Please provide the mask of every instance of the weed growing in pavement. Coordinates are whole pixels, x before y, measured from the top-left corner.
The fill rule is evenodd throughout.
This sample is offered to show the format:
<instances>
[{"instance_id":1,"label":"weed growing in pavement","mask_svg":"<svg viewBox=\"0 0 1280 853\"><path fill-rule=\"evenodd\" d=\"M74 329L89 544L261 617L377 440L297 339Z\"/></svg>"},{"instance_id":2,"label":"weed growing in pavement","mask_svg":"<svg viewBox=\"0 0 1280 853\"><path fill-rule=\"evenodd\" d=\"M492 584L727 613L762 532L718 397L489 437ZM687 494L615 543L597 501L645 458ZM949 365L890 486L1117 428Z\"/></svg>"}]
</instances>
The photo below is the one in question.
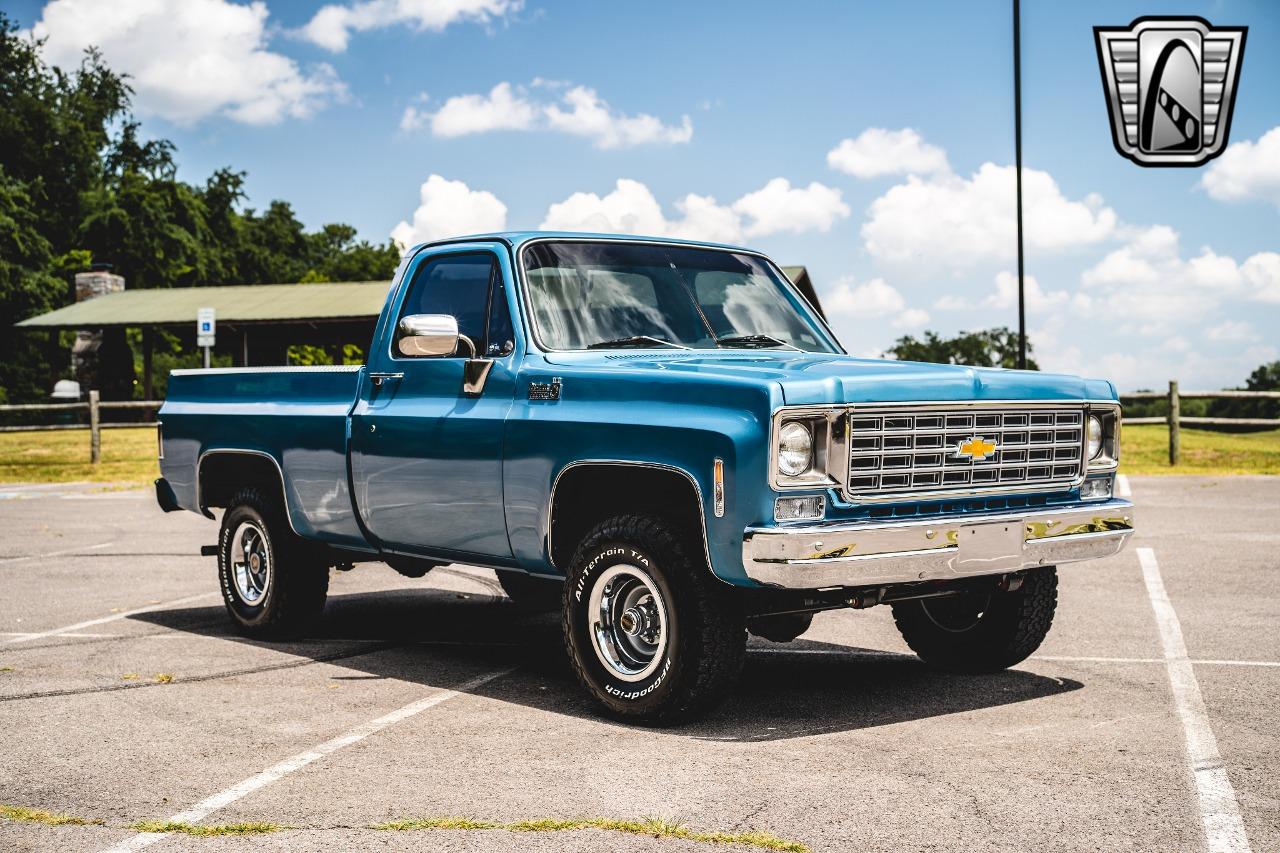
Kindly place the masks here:
<instances>
[{"instance_id":1,"label":"weed growing in pavement","mask_svg":"<svg viewBox=\"0 0 1280 853\"><path fill-rule=\"evenodd\" d=\"M78 826L103 825L104 821L97 819L90 819L69 815L52 813L48 811L17 806L0 805L0 818L14 821L39 823L51 826Z\"/></svg>"},{"instance_id":2,"label":"weed growing in pavement","mask_svg":"<svg viewBox=\"0 0 1280 853\"><path fill-rule=\"evenodd\" d=\"M171 683L174 679L174 675L167 673L157 673L153 678L154 683Z\"/></svg>"},{"instance_id":3,"label":"weed growing in pavement","mask_svg":"<svg viewBox=\"0 0 1280 853\"><path fill-rule=\"evenodd\" d=\"M648 818L640 820L624 820L601 818L577 819L558 819L546 818L508 822L500 822L460 817L440 817L420 819L410 819L376 825L371 828L378 830L402 831L423 830L503 830L513 832L544 832L595 829L664 838L671 838L716 844L740 844L783 853L810 853L810 848L802 842L787 840L766 832L754 831L733 832L692 830L683 824L659 818Z\"/></svg>"},{"instance_id":4,"label":"weed growing in pavement","mask_svg":"<svg viewBox=\"0 0 1280 853\"><path fill-rule=\"evenodd\" d=\"M238 823L202 826L184 822L140 821L132 824L129 828L139 832L158 833L180 833L193 836L217 836L259 834L276 832L286 828L276 824L260 822Z\"/></svg>"}]
</instances>

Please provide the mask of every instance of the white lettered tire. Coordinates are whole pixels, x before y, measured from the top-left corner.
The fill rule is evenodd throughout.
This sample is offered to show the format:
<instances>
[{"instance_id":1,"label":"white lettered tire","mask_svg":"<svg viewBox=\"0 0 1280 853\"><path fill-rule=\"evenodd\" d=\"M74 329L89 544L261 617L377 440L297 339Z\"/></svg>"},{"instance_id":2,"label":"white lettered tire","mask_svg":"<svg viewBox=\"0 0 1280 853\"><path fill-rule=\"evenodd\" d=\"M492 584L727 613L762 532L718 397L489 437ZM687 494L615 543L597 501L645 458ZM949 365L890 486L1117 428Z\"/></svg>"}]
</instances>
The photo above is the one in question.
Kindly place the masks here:
<instances>
[{"instance_id":1,"label":"white lettered tire","mask_svg":"<svg viewBox=\"0 0 1280 853\"><path fill-rule=\"evenodd\" d=\"M745 653L746 632L741 603L711 575L701 554L696 554L678 528L656 517L633 515L610 518L593 529L582 541L570 566L563 612L563 627L568 655L579 681L610 715L622 720L658 724L676 723L704 713L724 697L739 673Z\"/></svg>"}]
</instances>

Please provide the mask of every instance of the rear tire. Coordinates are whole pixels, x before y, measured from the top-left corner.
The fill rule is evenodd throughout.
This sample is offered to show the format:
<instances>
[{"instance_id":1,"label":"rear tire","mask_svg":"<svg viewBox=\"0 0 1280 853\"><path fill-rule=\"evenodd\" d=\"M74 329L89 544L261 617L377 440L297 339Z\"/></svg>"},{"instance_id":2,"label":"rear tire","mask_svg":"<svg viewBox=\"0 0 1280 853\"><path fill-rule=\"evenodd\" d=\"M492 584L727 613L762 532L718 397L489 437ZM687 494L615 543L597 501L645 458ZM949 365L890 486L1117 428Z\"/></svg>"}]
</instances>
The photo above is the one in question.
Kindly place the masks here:
<instances>
[{"instance_id":1,"label":"rear tire","mask_svg":"<svg viewBox=\"0 0 1280 853\"><path fill-rule=\"evenodd\" d=\"M219 540L218 563L221 591L228 612L241 633L256 637L279 637L295 635L309 626L323 609L328 589L328 567L316 548L293 532L279 502L256 487L246 487L235 495L223 516Z\"/></svg>"},{"instance_id":2,"label":"rear tire","mask_svg":"<svg viewBox=\"0 0 1280 853\"><path fill-rule=\"evenodd\" d=\"M1022 584L1016 591L958 595L953 597L911 600L892 605L895 622L910 648L925 662L944 670L963 673L991 673L1013 666L1030 656L1042 643L1052 624L1057 602L1057 568L1050 566L1030 570L1025 574Z\"/></svg>"},{"instance_id":3,"label":"rear tire","mask_svg":"<svg viewBox=\"0 0 1280 853\"><path fill-rule=\"evenodd\" d=\"M607 519L587 534L572 559L564 602L562 624L568 656L580 682L610 716L624 721L668 725L684 721L706 712L722 699L737 678L745 656L746 630L741 602L715 580L701 554L697 555L677 528L655 516L631 515Z\"/></svg>"}]
</instances>

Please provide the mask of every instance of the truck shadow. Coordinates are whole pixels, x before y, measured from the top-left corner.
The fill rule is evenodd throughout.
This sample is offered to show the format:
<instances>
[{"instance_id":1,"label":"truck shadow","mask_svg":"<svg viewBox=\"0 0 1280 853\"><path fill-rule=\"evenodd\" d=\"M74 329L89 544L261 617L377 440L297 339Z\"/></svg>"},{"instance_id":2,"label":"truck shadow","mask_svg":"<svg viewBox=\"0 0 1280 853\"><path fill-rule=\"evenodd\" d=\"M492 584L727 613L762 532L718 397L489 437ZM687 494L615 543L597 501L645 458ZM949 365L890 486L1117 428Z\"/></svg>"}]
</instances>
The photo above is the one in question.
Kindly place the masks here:
<instances>
[{"instance_id":1,"label":"truck shadow","mask_svg":"<svg viewBox=\"0 0 1280 853\"><path fill-rule=\"evenodd\" d=\"M512 675L483 684L474 694L556 713L599 720L601 716L573 678L563 650L558 614L526 612L502 598L425 588L330 596L324 615L306 639L266 643L235 634L221 605L150 611L130 618L172 630L267 648L299 657L299 665L322 661L350 669L355 677L391 678L447 689L478 669L514 668ZM741 682L716 712L701 721L661 731L673 736L724 741L767 741L875 727L1046 698L1082 688L1082 682L1016 670L977 676L959 676L936 672L909 655L818 642L801 638L789 644L774 644L752 638ZM240 668L229 674L247 675L255 670Z\"/></svg>"}]
</instances>

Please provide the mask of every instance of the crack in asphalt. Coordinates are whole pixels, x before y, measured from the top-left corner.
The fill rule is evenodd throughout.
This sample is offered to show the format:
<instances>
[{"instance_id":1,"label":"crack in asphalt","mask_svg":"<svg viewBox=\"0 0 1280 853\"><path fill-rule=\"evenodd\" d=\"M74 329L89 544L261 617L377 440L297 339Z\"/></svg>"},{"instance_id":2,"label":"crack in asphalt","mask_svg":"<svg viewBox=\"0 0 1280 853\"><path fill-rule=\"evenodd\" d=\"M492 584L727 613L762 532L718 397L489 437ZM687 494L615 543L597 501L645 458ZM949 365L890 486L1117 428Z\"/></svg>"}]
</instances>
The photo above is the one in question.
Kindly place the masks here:
<instances>
[{"instance_id":1,"label":"crack in asphalt","mask_svg":"<svg viewBox=\"0 0 1280 853\"><path fill-rule=\"evenodd\" d=\"M376 653L405 645L401 643L380 643L353 650L345 650L329 654L309 656L305 659L207 674L177 677L168 682L134 682L57 690L37 691L22 694L0 695L1 702L90 694L204 682L242 675L246 675L295 668Z\"/></svg>"}]
</instances>

